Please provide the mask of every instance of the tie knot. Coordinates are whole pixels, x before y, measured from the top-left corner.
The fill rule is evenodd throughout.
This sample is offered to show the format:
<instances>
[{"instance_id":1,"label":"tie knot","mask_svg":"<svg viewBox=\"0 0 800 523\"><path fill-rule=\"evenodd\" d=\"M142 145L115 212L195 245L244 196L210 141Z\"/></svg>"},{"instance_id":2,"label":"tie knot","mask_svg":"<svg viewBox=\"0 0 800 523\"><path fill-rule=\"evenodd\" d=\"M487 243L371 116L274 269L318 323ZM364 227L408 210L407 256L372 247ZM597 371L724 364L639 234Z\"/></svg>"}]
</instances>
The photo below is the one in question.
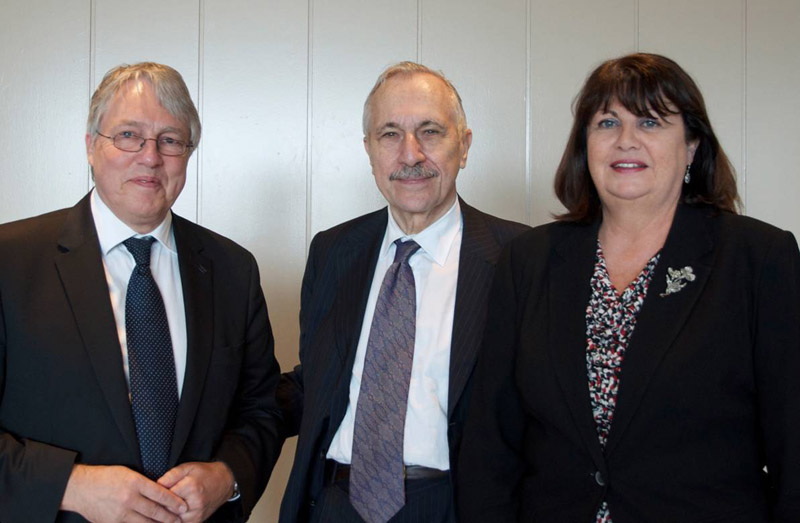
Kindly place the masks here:
<instances>
[{"instance_id":1,"label":"tie knot","mask_svg":"<svg viewBox=\"0 0 800 523\"><path fill-rule=\"evenodd\" d=\"M137 266L146 267L150 267L150 259L151 247L155 239L151 235L143 238L137 238L133 237L129 238L123 242L125 246L133 256Z\"/></svg>"},{"instance_id":2,"label":"tie knot","mask_svg":"<svg viewBox=\"0 0 800 523\"><path fill-rule=\"evenodd\" d=\"M404 242L399 239L394 242L396 246L396 252L395 254L394 263L403 263L408 262L408 260L420 247L415 241L411 240Z\"/></svg>"}]
</instances>

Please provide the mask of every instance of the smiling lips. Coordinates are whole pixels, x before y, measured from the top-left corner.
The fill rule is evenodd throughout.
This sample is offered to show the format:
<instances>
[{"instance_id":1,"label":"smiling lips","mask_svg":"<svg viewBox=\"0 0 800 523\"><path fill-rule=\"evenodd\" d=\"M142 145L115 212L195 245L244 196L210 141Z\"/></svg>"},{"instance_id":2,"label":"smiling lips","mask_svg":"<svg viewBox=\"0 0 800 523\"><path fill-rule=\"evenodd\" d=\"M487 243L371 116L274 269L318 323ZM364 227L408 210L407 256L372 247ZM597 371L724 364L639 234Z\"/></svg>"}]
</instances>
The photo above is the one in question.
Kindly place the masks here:
<instances>
[{"instance_id":1,"label":"smiling lips","mask_svg":"<svg viewBox=\"0 0 800 523\"><path fill-rule=\"evenodd\" d=\"M635 161L616 161L611 164L612 169L619 171L625 172L630 171L635 171L642 170L648 167L648 165L644 163Z\"/></svg>"},{"instance_id":2,"label":"smiling lips","mask_svg":"<svg viewBox=\"0 0 800 523\"><path fill-rule=\"evenodd\" d=\"M149 176L139 176L132 179L131 181L141 186L148 187L155 187L161 184L157 177Z\"/></svg>"}]
</instances>

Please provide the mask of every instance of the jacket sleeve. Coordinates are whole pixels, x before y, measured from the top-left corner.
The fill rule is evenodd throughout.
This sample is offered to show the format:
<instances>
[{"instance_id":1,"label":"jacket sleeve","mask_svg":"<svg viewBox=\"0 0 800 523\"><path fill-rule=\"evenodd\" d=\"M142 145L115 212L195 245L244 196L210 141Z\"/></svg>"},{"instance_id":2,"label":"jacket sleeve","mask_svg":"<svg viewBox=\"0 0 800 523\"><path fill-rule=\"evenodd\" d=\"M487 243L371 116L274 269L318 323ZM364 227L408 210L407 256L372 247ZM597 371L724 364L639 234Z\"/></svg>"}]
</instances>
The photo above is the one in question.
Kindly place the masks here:
<instances>
[{"instance_id":1,"label":"jacket sleeve","mask_svg":"<svg viewBox=\"0 0 800 523\"><path fill-rule=\"evenodd\" d=\"M464 432L464 438L459 460L458 489L458 507L460 520L466 522L497 522L516 521L519 503L518 492L524 465L522 447L525 419L517 392L514 373L519 326L519 308L517 283L512 265L513 254L507 247L498 263L488 305L487 325L474 379L474 387Z\"/></svg>"},{"instance_id":2,"label":"jacket sleeve","mask_svg":"<svg viewBox=\"0 0 800 523\"><path fill-rule=\"evenodd\" d=\"M75 452L16 436L8 432L0 424L0 521L7 523L38 521L52 521L56 518L76 456ZM7 358L6 321L3 309L2 295L0 292L0 407L2 405L5 386Z\"/></svg>"},{"instance_id":3,"label":"jacket sleeve","mask_svg":"<svg viewBox=\"0 0 800 523\"><path fill-rule=\"evenodd\" d=\"M240 487L243 518L247 518L263 492L282 447L282 441L279 436L280 413L275 394L281 372L274 357L274 341L256 262L250 254L249 278L248 315L244 346L244 357L239 376L239 381L224 435L214 458L229 465ZM222 506L222 510L229 509L233 502Z\"/></svg>"},{"instance_id":4,"label":"jacket sleeve","mask_svg":"<svg viewBox=\"0 0 800 523\"><path fill-rule=\"evenodd\" d=\"M790 232L783 232L767 251L762 271L758 278L754 324L754 353L762 436L765 448L768 477L774 500L773 514L775 521L800 522L800 415L800 255L796 241Z\"/></svg>"},{"instance_id":5,"label":"jacket sleeve","mask_svg":"<svg viewBox=\"0 0 800 523\"><path fill-rule=\"evenodd\" d=\"M303 383L303 369L304 349L307 345L312 321L309 309L314 291L314 284L317 272L316 268L319 236L316 236L312 241L302 283L301 294L301 307L299 316L300 330L299 355L300 363L291 371L282 374L278 388L277 397L283 416L281 431L282 436L286 438L298 435L303 413L304 388Z\"/></svg>"}]
</instances>

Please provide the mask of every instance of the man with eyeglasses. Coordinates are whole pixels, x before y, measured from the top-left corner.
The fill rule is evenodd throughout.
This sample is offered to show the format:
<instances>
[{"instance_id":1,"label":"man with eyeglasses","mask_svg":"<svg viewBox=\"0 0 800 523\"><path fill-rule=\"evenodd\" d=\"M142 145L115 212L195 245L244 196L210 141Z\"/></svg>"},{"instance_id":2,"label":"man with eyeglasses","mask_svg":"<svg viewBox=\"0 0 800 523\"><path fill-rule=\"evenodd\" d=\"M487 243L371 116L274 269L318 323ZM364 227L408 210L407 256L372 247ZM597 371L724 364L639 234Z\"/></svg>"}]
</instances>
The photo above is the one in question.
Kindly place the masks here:
<instances>
[{"instance_id":1,"label":"man with eyeglasses","mask_svg":"<svg viewBox=\"0 0 800 523\"><path fill-rule=\"evenodd\" d=\"M74 207L0 226L0 520L4 523L39 521L239 521L246 519L265 487L282 445L278 435L275 393L280 371L273 355L273 340L255 258L231 241L175 215L170 210L184 186L189 158L200 139L201 127L197 113L181 75L171 68L149 62L111 69L92 97L85 141L96 187Z\"/></svg>"}]
</instances>

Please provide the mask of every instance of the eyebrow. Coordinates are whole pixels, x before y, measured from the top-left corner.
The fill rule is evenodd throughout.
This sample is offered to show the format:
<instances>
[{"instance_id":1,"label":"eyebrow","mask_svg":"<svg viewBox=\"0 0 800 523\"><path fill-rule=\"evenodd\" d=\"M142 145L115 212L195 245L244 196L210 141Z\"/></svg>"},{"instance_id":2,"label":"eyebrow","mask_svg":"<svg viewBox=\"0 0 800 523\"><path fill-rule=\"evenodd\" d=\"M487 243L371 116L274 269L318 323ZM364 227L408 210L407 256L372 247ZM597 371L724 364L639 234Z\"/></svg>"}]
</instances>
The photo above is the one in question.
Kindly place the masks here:
<instances>
[{"instance_id":1,"label":"eyebrow","mask_svg":"<svg viewBox=\"0 0 800 523\"><path fill-rule=\"evenodd\" d=\"M400 125L394 122L387 122L377 128L377 132L383 132L384 130L391 129L400 129Z\"/></svg>"},{"instance_id":2,"label":"eyebrow","mask_svg":"<svg viewBox=\"0 0 800 523\"><path fill-rule=\"evenodd\" d=\"M442 129L446 129L446 126L434 120L425 120L414 128L417 129L422 128L428 126L435 126ZM388 129L402 129L402 126L398 123L390 121L385 123L378 128L377 132L382 132Z\"/></svg>"},{"instance_id":3,"label":"eyebrow","mask_svg":"<svg viewBox=\"0 0 800 523\"><path fill-rule=\"evenodd\" d=\"M660 120L668 124L672 124L672 121L666 116L662 116L657 113L651 114L645 118L652 118ZM613 110L607 110L601 113L603 115L610 114L616 118L620 118L617 112ZM643 115L639 117L644 117Z\"/></svg>"},{"instance_id":4,"label":"eyebrow","mask_svg":"<svg viewBox=\"0 0 800 523\"><path fill-rule=\"evenodd\" d=\"M444 129L446 128L446 125L440 123L440 122L433 120L425 120L416 128L420 128L428 126L433 126L438 127Z\"/></svg>"},{"instance_id":5,"label":"eyebrow","mask_svg":"<svg viewBox=\"0 0 800 523\"><path fill-rule=\"evenodd\" d=\"M133 127L137 127L141 128L144 124L141 122L133 120L125 120L119 123L113 128L116 128L128 126ZM166 126L158 130L158 135L173 132L179 134L185 134L184 130L182 129L171 126Z\"/></svg>"}]
</instances>

